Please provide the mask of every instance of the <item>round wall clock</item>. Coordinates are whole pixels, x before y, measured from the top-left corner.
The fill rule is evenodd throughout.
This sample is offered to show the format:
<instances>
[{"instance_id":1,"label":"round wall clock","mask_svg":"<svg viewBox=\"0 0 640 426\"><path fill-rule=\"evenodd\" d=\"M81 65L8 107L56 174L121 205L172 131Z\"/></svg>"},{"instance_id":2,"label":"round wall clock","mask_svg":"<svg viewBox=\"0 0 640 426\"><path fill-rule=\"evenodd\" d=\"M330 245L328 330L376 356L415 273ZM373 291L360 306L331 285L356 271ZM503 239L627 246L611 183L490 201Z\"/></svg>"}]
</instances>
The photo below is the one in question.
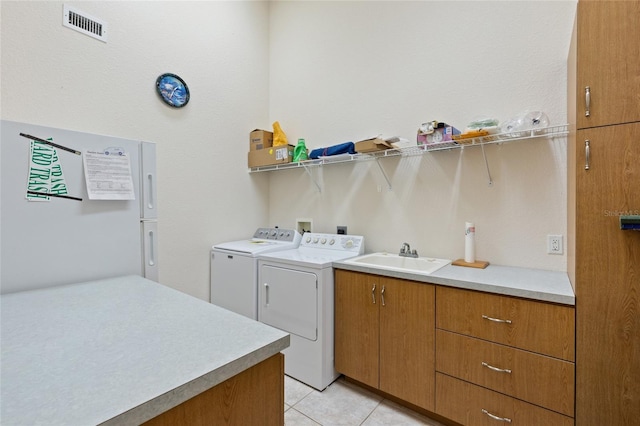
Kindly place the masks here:
<instances>
[{"instance_id":1,"label":"round wall clock","mask_svg":"<svg viewBox=\"0 0 640 426\"><path fill-rule=\"evenodd\" d=\"M164 102L173 107L178 108L184 107L189 102L190 94L187 84L179 76L170 73L166 73L159 76L156 81L156 89L159 95Z\"/></svg>"}]
</instances>

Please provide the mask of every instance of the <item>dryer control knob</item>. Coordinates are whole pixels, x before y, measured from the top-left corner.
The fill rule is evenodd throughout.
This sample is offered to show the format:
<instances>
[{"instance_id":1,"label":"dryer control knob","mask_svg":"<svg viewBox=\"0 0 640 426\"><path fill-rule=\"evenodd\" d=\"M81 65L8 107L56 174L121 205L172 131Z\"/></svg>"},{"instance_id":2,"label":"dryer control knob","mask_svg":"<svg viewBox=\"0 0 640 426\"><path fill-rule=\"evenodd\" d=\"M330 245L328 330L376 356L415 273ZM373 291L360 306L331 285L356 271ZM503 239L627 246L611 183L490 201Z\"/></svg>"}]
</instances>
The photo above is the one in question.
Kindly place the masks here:
<instances>
[{"instance_id":1,"label":"dryer control knob","mask_svg":"<svg viewBox=\"0 0 640 426\"><path fill-rule=\"evenodd\" d=\"M321 243L321 244L325 244L327 240L325 239L327 238L322 238Z\"/></svg>"},{"instance_id":2,"label":"dryer control knob","mask_svg":"<svg viewBox=\"0 0 640 426\"><path fill-rule=\"evenodd\" d=\"M311 237L307 237L306 240L307 243L310 243L311 241Z\"/></svg>"},{"instance_id":3,"label":"dryer control knob","mask_svg":"<svg viewBox=\"0 0 640 426\"><path fill-rule=\"evenodd\" d=\"M331 245L333 245L335 243L335 239L331 239L329 243Z\"/></svg>"},{"instance_id":4,"label":"dryer control knob","mask_svg":"<svg viewBox=\"0 0 640 426\"><path fill-rule=\"evenodd\" d=\"M277 234L277 231L273 230L275 231L272 231L271 235L274 236L278 235Z\"/></svg>"},{"instance_id":5,"label":"dryer control knob","mask_svg":"<svg viewBox=\"0 0 640 426\"><path fill-rule=\"evenodd\" d=\"M345 246L347 248L352 248L354 243L353 244L353 240L350 239L346 241Z\"/></svg>"},{"instance_id":6,"label":"dryer control knob","mask_svg":"<svg viewBox=\"0 0 640 426\"><path fill-rule=\"evenodd\" d=\"M313 243L316 244L318 243L319 239L320 238L314 238Z\"/></svg>"}]
</instances>

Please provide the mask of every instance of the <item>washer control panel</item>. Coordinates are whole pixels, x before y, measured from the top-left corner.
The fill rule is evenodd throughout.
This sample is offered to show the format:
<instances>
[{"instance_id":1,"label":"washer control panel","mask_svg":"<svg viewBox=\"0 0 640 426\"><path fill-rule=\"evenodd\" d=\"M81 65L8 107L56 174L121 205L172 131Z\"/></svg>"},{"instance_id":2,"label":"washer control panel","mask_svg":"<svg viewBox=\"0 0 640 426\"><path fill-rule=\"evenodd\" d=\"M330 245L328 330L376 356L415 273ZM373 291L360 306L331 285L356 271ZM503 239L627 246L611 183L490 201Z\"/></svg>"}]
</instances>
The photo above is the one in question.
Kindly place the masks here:
<instances>
[{"instance_id":1,"label":"washer control panel","mask_svg":"<svg viewBox=\"0 0 640 426\"><path fill-rule=\"evenodd\" d=\"M318 248L335 250L340 251L346 251L360 254L364 254L364 237L355 235L331 234L326 234L307 232L302 236L300 247Z\"/></svg>"},{"instance_id":2,"label":"washer control panel","mask_svg":"<svg viewBox=\"0 0 640 426\"><path fill-rule=\"evenodd\" d=\"M254 239L264 239L282 241L291 242L295 241L296 237L299 233L293 229L283 229L276 227L272 228L258 228L255 232L253 236Z\"/></svg>"}]
</instances>

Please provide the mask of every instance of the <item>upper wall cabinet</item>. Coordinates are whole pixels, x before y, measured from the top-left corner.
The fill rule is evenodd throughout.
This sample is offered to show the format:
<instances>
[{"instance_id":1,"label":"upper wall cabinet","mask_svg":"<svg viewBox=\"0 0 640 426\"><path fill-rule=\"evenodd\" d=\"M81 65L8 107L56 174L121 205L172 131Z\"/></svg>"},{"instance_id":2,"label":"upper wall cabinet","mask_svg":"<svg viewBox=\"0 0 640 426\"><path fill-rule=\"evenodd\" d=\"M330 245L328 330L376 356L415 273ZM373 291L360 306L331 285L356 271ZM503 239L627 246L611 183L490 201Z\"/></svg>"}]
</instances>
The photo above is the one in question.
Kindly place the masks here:
<instances>
[{"instance_id":1,"label":"upper wall cabinet","mask_svg":"<svg viewBox=\"0 0 640 426\"><path fill-rule=\"evenodd\" d=\"M640 1L579 1L577 12L577 86L576 101L577 129L640 121L640 42Z\"/></svg>"}]
</instances>

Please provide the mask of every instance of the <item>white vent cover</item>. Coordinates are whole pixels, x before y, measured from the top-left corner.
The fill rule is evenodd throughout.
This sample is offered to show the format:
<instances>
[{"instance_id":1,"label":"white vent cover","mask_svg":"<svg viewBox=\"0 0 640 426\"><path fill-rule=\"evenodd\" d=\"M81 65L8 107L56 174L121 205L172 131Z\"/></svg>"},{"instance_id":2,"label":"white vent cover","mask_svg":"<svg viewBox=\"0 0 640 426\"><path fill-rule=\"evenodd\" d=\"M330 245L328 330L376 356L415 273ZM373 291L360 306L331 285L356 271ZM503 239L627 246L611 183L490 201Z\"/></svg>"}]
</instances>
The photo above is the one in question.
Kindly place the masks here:
<instances>
[{"instance_id":1,"label":"white vent cover","mask_svg":"<svg viewBox=\"0 0 640 426\"><path fill-rule=\"evenodd\" d=\"M107 23L104 21L89 15L77 9L69 7L65 4L63 7L63 25L67 27L104 42L107 42Z\"/></svg>"}]
</instances>

